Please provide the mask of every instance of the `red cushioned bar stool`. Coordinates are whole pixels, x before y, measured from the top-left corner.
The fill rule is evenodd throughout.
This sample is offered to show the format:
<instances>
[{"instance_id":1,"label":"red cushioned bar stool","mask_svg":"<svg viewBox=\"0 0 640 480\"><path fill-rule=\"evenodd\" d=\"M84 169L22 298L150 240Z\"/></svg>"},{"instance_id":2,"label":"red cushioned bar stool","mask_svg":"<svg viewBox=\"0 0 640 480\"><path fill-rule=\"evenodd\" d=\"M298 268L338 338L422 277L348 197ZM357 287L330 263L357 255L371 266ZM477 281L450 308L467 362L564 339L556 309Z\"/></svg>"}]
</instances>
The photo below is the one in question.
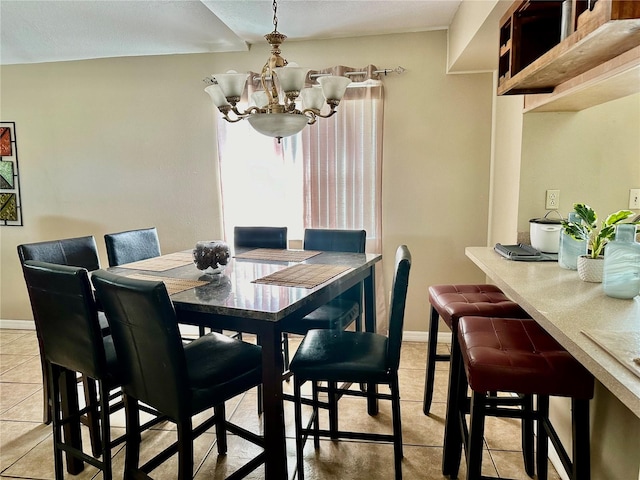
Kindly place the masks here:
<instances>
[{"instance_id":1,"label":"red cushioned bar stool","mask_svg":"<svg viewBox=\"0 0 640 480\"><path fill-rule=\"evenodd\" d=\"M429 414L433 396L435 368L436 362L450 361L450 356L446 354L437 354L436 350L439 324L439 318L442 318L452 332L452 337L457 328L457 322L460 317L470 315L488 317L529 318L529 316L519 305L508 298L498 286L486 284L451 285L443 285L429 286L429 301L431 305L425 385L423 405L423 411L425 415Z\"/></svg>"},{"instance_id":2,"label":"red cushioned bar stool","mask_svg":"<svg viewBox=\"0 0 640 480\"><path fill-rule=\"evenodd\" d=\"M451 478L456 478L463 445L466 449L467 479L473 480L490 478L481 475L482 452L485 416L515 417L531 414L537 422L536 463L537 479L546 480L548 472L548 439L552 442L570 480L588 480L590 476L589 405L594 391L594 380L591 374L543 329L535 320L482 317L461 317L458 323L458 352L452 359L451 368L456 370L455 396L448 402L447 421L454 417L459 428L453 428L445 433L445 459L451 462L447 467ZM572 406L572 455L571 460L548 418L550 396L570 397ZM491 391L510 392L537 396L537 408L532 412L504 408L496 404L487 393ZM468 386L472 392L470 407L466 405ZM468 430L465 415L471 411Z\"/></svg>"}]
</instances>

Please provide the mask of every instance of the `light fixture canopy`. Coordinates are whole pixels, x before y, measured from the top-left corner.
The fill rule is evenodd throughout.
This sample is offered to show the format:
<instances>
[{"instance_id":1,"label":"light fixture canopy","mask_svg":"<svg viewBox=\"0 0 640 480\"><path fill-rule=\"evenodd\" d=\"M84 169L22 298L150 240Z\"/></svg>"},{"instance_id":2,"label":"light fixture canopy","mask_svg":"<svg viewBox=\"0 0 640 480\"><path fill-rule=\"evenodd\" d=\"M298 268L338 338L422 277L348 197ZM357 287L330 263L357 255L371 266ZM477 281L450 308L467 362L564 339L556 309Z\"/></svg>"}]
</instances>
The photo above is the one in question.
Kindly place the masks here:
<instances>
[{"instance_id":1,"label":"light fixture canopy","mask_svg":"<svg viewBox=\"0 0 640 480\"><path fill-rule=\"evenodd\" d=\"M247 118L253 128L260 133L280 139L300 132L305 126L315 123L318 117L327 118L335 114L338 106L351 80L343 76L321 76L317 78L318 86L304 87L309 70L287 62L281 55L280 47L287 37L277 31L277 2L273 0L273 17L274 31L264 36L266 40L271 46L271 54L262 69L260 77L262 89L253 93L249 107L241 112L237 105L243 93L249 73L243 74L232 71L221 74L214 74L206 81L211 84L204 89L227 122L233 123ZM325 114L321 112L325 101L329 108ZM301 99L300 106L295 103Z\"/></svg>"}]
</instances>

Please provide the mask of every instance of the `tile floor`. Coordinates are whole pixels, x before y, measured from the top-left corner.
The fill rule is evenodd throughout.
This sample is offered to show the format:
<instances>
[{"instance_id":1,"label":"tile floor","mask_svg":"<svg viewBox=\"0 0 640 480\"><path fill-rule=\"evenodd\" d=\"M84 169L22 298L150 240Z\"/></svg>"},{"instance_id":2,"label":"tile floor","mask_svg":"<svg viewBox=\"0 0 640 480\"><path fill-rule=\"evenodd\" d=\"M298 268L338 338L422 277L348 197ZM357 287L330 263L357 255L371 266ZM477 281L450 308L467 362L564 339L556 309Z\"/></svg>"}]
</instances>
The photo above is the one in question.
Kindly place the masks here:
<instances>
[{"instance_id":1,"label":"tile floor","mask_svg":"<svg viewBox=\"0 0 640 480\"><path fill-rule=\"evenodd\" d=\"M54 479L51 426L41 423L42 407L41 374L35 331L0 330L0 478ZM445 478L440 472L446 399L447 365L439 362L431 416L422 414L422 399L426 354L426 344L406 342L403 346L400 370L400 386L404 450L403 479L439 480ZM393 479L393 449L391 445L351 441L321 441L321 448L316 452L310 440L305 447L305 477L310 480L341 479ZM483 474L527 480L522 464L519 421L491 418L487 423ZM229 439L229 449L226 457L218 457L215 447L215 434L207 432L195 442L195 480L223 478L254 455L258 448L232 435ZM375 417L368 417L363 398L343 398L340 402L340 428L390 432L391 423L389 402L381 402L380 413ZM256 391L250 391L227 402L227 416L235 423L256 432L260 431L260 422L256 409ZM161 424L143 435L142 460L156 449L173 441L175 436L170 424ZM286 431L289 460L289 478L295 478L295 456L293 410L291 402L285 402ZM151 473L156 480L176 478L177 462L174 458ZM122 478L124 451L122 445L113 452L114 478ZM65 478L91 479L103 477L96 469L87 465L80 475ZM115 414L112 420L113 436L125 432L122 415ZM264 470L261 466L248 478L263 479ZM555 470L550 466L550 480L559 480ZM449 347L443 344L438 346L445 353ZM291 391L291 386L285 382L285 390Z\"/></svg>"}]
</instances>

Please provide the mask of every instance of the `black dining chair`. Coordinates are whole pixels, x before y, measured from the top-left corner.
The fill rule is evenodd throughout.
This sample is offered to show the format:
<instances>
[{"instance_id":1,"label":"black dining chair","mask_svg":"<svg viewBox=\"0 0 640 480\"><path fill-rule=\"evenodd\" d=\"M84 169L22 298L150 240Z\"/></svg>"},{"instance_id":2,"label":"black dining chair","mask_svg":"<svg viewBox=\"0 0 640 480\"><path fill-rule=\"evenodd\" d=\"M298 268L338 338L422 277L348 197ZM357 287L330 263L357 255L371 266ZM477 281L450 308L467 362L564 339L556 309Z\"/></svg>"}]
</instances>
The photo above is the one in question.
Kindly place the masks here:
<instances>
[{"instance_id":1,"label":"black dining chair","mask_svg":"<svg viewBox=\"0 0 640 480\"><path fill-rule=\"evenodd\" d=\"M395 260L395 272L392 286L388 336L370 332L318 329L310 330L305 336L290 364L294 379L294 388L297 470L297 479L304 480L304 447L307 436L313 435L315 449L319 448L319 437L341 438L387 442L393 442L394 449L395 479L400 480L402 476L401 463L403 457L398 374L406 299L411 261L411 256L407 247L403 245L397 248ZM339 431L337 420L327 431L319 428L318 406L323 406L318 397L318 382L382 384L390 386L391 394L380 393L373 389L363 392L359 390L337 389L339 394L366 397L374 396L379 399L392 400L393 435L364 432ZM302 405L301 386L308 381L313 383L312 398L313 413L307 427L302 427Z\"/></svg>"},{"instance_id":2,"label":"black dining chair","mask_svg":"<svg viewBox=\"0 0 640 480\"><path fill-rule=\"evenodd\" d=\"M63 468L62 457L63 451L102 470L104 480L112 479L109 407L110 392L120 386L120 374L111 336L103 336L98 319L98 313L87 270L83 268L28 260L22 266L33 312L37 333L41 343L41 354L48 373L47 378L50 392L54 447L55 479L63 479ZM78 419L83 410L77 410L75 372L81 373L83 377L92 379L98 386L98 399L86 399L98 404L85 406L84 411L98 410L102 428L99 452L92 452L99 460L83 453L78 435L79 430L63 440L62 435L63 425ZM60 381L63 375L73 375L72 394L61 395Z\"/></svg>"},{"instance_id":3,"label":"black dining chair","mask_svg":"<svg viewBox=\"0 0 640 480\"><path fill-rule=\"evenodd\" d=\"M160 245L156 227L142 229L132 230L115 233L105 234L104 237L109 266L112 267L147 259L157 257L161 255Z\"/></svg>"},{"instance_id":4,"label":"black dining chair","mask_svg":"<svg viewBox=\"0 0 640 480\"><path fill-rule=\"evenodd\" d=\"M258 248L287 249L287 227L255 226L236 226L234 229L234 247Z\"/></svg>"},{"instance_id":5,"label":"black dining chair","mask_svg":"<svg viewBox=\"0 0 640 480\"><path fill-rule=\"evenodd\" d=\"M100 268L100 261L94 236L85 236L18 245L17 251L24 272L24 263L29 260L45 262L54 264L81 267L91 272ZM51 422L50 399L48 373L42 349L42 341L38 335L43 376L43 422L47 424ZM96 412L89 411L83 419L83 423L87 423L90 429L94 454L101 450L98 420ZM95 383L88 379L82 378L86 398L88 403L95 404L96 394ZM108 336L109 328L106 316L100 311L98 318L103 334Z\"/></svg>"},{"instance_id":6,"label":"black dining chair","mask_svg":"<svg viewBox=\"0 0 640 480\"><path fill-rule=\"evenodd\" d=\"M193 440L215 425L218 452L221 456L227 452L227 430L264 448L263 438L228 422L225 418L225 401L260 384L262 376L262 348L213 332L186 344L181 341L176 314L163 282L132 279L100 270L92 275L94 287L103 304L111 326L114 345L123 373L123 384L127 437L125 461L125 478L148 478L149 473L177 452L178 456L178 480L192 479L193 473ZM139 402L149 405L168 417L177 427L177 441L141 466L139 464L141 437L139 433ZM265 461L264 450L233 474L233 478L243 478ZM192 416L209 409L213 409L213 415L193 429Z\"/></svg>"},{"instance_id":7,"label":"black dining chair","mask_svg":"<svg viewBox=\"0 0 640 480\"><path fill-rule=\"evenodd\" d=\"M321 329L344 330L355 322L355 331L361 331L363 285L359 283L326 304L321 306L301 319L296 319L282 323L285 368L288 368L289 362L288 333L303 335L312 329ZM366 230L314 229L305 229L303 248L307 250L365 253L366 243ZM335 422L335 407L330 407L329 412L331 423ZM336 397L333 393L335 385L331 384L329 388L331 392L330 397L336 401Z\"/></svg>"}]
</instances>

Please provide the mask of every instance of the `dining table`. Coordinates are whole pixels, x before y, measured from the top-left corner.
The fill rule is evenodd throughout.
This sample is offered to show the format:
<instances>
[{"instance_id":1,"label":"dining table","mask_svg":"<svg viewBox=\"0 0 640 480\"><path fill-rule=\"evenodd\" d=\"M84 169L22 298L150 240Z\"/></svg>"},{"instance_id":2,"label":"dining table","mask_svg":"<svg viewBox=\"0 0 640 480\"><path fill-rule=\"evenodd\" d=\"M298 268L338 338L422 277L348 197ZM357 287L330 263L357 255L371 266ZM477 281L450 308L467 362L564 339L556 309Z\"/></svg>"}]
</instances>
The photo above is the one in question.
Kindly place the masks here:
<instances>
[{"instance_id":1,"label":"dining table","mask_svg":"<svg viewBox=\"0 0 640 480\"><path fill-rule=\"evenodd\" d=\"M225 265L200 271L193 262L192 249L108 269L114 273L136 278L162 280L166 285L180 324L254 334L262 348L263 422L265 450L265 479L280 480L288 478L283 400L283 384L282 325L286 322L298 320L360 282L363 286L363 303L364 327L366 331L376 331L375 266L381 259L381 255L355 253L299 250L237 249ZM377 400L371 396L368 400L368 413L374 415L378 410Z\"/></svg>"}]
</instances>

